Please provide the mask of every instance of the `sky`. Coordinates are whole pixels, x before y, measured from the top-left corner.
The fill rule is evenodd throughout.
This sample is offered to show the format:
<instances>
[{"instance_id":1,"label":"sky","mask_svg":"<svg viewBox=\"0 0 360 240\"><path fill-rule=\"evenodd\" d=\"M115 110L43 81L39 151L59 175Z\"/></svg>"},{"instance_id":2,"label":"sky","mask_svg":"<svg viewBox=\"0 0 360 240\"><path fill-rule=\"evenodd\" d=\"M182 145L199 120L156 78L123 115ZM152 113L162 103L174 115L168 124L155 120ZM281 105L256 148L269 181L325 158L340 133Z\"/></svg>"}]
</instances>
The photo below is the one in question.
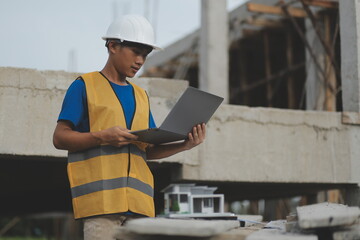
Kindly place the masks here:
<instances>
[{"instance_id":1,"label":"sky","mask_svg":"<svg viewBox=\"0 0 360 240\"><path fill-rule=\"evenodd\" d=\"M60 70L80 72L100 71L107 61L107 51L101 38L105 33L110 23L116 18L126 14L139 14L145 16L154 26L156 37L156 41L161 47L165 47L195 30L200 26L201 0L60 0L0 0L0 28L1 32L0 39L0 67L12 67L31 68L41 70ZM241 4L244 0L226 0L228 10L234 9Z\"/></svg>"}]
</instances>

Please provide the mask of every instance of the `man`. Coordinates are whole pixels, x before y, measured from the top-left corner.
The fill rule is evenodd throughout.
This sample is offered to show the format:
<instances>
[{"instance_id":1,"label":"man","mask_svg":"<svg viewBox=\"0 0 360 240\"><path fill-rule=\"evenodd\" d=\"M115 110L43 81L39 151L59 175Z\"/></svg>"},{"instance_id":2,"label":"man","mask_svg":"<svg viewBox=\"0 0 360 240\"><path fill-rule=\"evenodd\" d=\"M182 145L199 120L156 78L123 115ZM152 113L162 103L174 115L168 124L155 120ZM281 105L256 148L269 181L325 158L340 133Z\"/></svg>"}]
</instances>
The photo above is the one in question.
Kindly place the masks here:
<instances>
[{"instance_id":1,"label":"man","mask_svg":"<svg viewBox=\"0 0 360 240\"><path fill-rule=\"evenodd\" d=\"M149 53L154 49L160 49L154 43L154 35L152 27L145 18L135 15L127 15L109 25L107 33L103 38L106 42L109 56L105 66L101 71L84 74L72 83L66 94L53 138L53 143L56 148L69 151L68 173L73 201L74 215L76 219L84 219L84 233L85 239L113 239L114 228L128 218L154 216L153 189L153 177L146 163L146 159L157 159L167 157L182 151L188 150L203 142L205 138L205 124L195 126L184 142L165 145L150 145L136 141L138 136L132 135L130 131L156 127L150 110L148 96L144 90L133 83L128 82L127 78L133 78L144 63Z\"/></svg>"}]
</instances>

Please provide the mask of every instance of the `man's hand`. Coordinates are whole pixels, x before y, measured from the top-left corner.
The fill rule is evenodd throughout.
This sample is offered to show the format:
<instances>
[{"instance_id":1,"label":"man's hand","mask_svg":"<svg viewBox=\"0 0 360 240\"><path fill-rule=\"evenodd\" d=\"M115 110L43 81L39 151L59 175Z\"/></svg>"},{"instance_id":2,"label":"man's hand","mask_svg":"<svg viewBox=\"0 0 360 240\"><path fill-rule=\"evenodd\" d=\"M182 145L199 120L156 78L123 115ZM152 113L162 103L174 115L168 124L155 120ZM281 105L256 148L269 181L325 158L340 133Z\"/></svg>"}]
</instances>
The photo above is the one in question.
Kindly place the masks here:
<instances>
[{"instance_id":1,"label":"man's hand","mask_svg":"<svg viewBox=\"0 0 360 240\"><path fill-rule=\"evenodd\" d=\"M94 137L100 140L100 144L108 144L113 146L120 147L128 144L134 141L138 138L137 136L130 133L128 129L118 126L116 126L111 128L103 130L98 132L92 133Z\"/></svg>"},{"instance_id":2,"label":"man's hand","mask_svg":"<svg viewBox=\"0 0 360 240\"><path fill-rule=\"evenodd\" d=\"M159 145L153 145L148 147L147 150L147 157L149 160L152 159L159 159L171 156L177 153L187 150L189 150L196 146L200 144L204 141L206 133L206 129L205 124L199 124L195 126L194 125L192 132L188 134L188 139L183 142L169 144Z\"/></svg>"},{"instance_id":3,"label":"man's hand","mask_svg":"<svg viewBox=\"0 0 360 240\"><path fill-rule=\"evenodd\" d=\"M54 132L53 139L54 146L59 149L67 150L71 152L75 152L98 146L102 144L108 144L119 147L126 145L133 141L138 137L130 133L128 129L118 126L114 127L104 130L96 132L89 132L83 133L72 130L72 124L67 121L59 121Z\"/></svg>"},{"instance_id":4,"label":"man's hand","mask_svg":"<svg viewBox=\"0 0 360 240\"><path fill-rule=\"evenodd\" d=\"M186 149L189 150L198 145L202 143L205 139L206 131L206 127L204 123L203 124L199 124L193 127L193 131L188 134L188 139L184 142L185 146Z\"/></svg>"}]
</instances>

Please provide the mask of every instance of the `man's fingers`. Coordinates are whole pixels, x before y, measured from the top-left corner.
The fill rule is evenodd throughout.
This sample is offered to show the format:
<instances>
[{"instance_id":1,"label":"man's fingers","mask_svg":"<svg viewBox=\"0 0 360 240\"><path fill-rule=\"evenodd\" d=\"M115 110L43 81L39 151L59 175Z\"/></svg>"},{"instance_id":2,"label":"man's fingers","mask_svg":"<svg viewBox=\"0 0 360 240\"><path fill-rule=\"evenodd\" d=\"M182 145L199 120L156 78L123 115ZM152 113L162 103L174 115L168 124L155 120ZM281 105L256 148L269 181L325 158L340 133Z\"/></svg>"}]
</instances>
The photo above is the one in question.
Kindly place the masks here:
<instances>
[{"instance_id":1,"label":"man's fingers","mask_svg":"<svg viewBox=\"0 0 360 240\"><path fill-rule=\"evenodd\" d=\"M191 133L189 133L188 136L189 141L193 141L193 134Z\"/></svg>"},{"instance_id":2,"label":"man's fingers","mask_svg":"<svg viewBox=\"0 0 360 240\"><path fill-rule=\"evenodd\" d=\"M139 137L135 135L130 133L125 133L123 136L128 139L131 140L135 140Z\"/></svg>"},{"instance_id":3,"label":"man's fingers","mask_svg":"<svg viewBox=\"0 0 360 240\"><path fill-rule=\"evenodd\" d=\"M193 128L193 134L195 138L198 137L198 127L199 126Z\"/></svg>"},{"instance_id":4,"label":"man's fingers","mask_svg":"<svg viewBox=\"0 0 360 240\"><path fill-rule=\"evenodd\" d=\"M202 130L202 125L198 125L197 130L199 138L199 139L203 139L204 137L203 128Z\"/></svg>"},{"instance_id":5,"label":"man's fingers","mask_svg":"<svg viewBox=\"0 0 360 240\"><path fill-rule=\"evenodd\" d=\"M128 129L120 127L117 128L117 133L119 136L120 139L122 137L130 140L135 140L139 137L135 135L130 133Z\"/></svg>"},{"instance_id":6,"label":"man's fingers","mask_svg":"<svg viewBox=\"0 0 360 240\"><path fill-rule=\"evenodd\" d=\"M206 126L204 122L201 126L203 136L205 139L206 133Z\"/></svg>"}]
</instances>

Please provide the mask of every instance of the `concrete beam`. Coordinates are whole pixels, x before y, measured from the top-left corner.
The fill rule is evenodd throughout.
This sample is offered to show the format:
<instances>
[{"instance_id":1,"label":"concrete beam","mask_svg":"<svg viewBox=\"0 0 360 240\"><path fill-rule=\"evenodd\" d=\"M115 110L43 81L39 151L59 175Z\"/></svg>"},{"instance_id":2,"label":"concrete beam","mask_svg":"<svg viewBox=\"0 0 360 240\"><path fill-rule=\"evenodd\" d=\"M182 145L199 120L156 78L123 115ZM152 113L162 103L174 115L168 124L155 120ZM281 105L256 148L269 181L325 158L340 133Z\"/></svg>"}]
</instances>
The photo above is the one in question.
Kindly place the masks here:
<instances>
[{"instance_id":1,"label":"concrete beam","mask_svg":"<svg viewBox=\"0 0 360 240\"><path fill-rule=\"evenodd\" d=\"M296 111L265 108L253 108L230 105L222 105L208 124L207 138L204 144L192 150L192 155L186 157L197 159L198 164L183 164L182 180L257 182L340 183L357 183L352 178L356 177L356 165L354 170L351 169L350 158L358 156L356 148L352 148L351 143L356 144L360 133L360 129L354 126L344 126L341 122L341 113L330 112ZM188 159L188 162L197 163Z\"/></svg>"},{"instance_id":2,"label":"concrete beam","mask_svg":"<svg viewBox=\"0 0 360 240\"><path fill-rule=\"evenodd\" d=\"M228 88L228 20L228 15L226 7L226 1L210 0L202 0L201 11L200 47L200 52L199 83L200 89L207 91L225 98L224 103L228 102L229 89Z\"/></svg>"},{"instance_id":3,"label":"concrete beam","mask_svg":"<svg viewBox=\"0 0 360 240\"><path fill-rule=\"evenodd\" d=\"M65 156L65 152L58 154L52 144L52 134L55 128L58 115L61 108L61 103L64 96L65 90L69 85L79 74L75 73L68 73L61 71L38 71L34 69L4 68L0 68L0 133L0 154L51 156Z\"/></svg>"},{"instance_id":4,"label":"concrete beam","mask_svg":"<svg viewBox=\"0 0 360 240\"><path fill-rule=\"evenodd\" d=\"M177 180L255 183L312 183L343 184L356 183L360 182L360 149L358 145L360 137L360 128L356 125L342 125L342 114L334 112L299 111L265 108L253 108L223 104L218 110L207 125L207 139L203 144L196 148L159 161L164 162L182 164ZM55 149L52 144L52 135L66 89L75 78L81 74L56 71L37 71L32 69L0 68L0 133L0 154L4 155L66 157L66 151L60 151ZM158 125L161 123L187 85L186 81L158 79L133 79L133 81L144 87L149 93L153 114Z\"/></svg>"},{"instance_id":5,"label":"concrete beam","mask_svg":"<svg viewBox=\"0 0 360 240\"><path fill-rule=\"evenodd\" d=\"M54 149L52 142L52 136L66 91L69 86L81 73L70 73L62 71L38 71L34 69L8 68L0 67L0 123L0 150L0 154L32 156L42 156L63 157L67 157L67 152ZM139 79L135 78L130 80L143 87L149 93L151 107L154 114L155 121L159 126L177 100L188 85L188 81L147 78Z\"/></svg>"},{"instance_id":6,"label":"concrete beam","mask_svg":"<svg viewBox=\"0 0 360 240\"><path fill-rule=\"evenodd\" d=\"M343 111L356 112L360 112L360 2L356 0L348 0L346 1L339 1L340 23L341 45L341 67L342 89Z\"/></svg>"}]
</instances>

